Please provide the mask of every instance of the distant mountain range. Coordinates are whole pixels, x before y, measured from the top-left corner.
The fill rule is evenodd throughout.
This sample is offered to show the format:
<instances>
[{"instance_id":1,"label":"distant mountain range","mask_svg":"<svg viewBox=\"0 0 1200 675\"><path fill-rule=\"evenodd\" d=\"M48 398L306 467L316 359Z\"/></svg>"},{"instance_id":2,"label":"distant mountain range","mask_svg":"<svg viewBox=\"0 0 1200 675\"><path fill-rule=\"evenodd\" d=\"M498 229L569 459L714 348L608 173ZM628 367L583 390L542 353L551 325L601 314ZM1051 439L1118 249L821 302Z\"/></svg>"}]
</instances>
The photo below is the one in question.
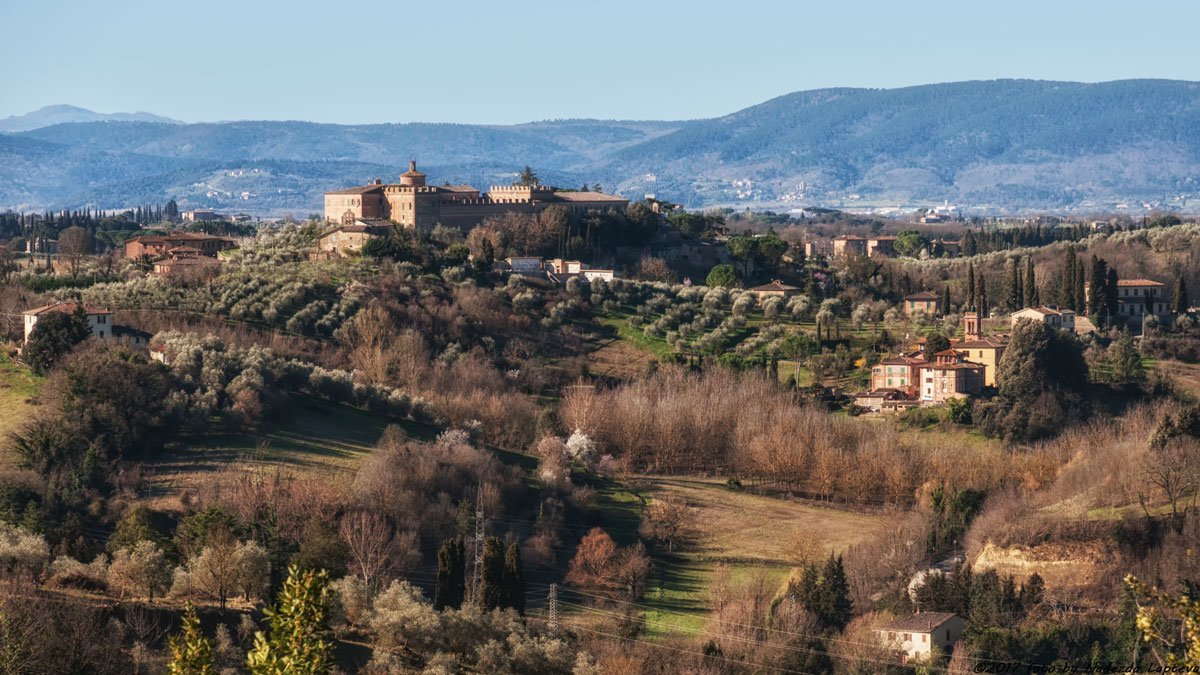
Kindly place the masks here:
<instances>
[{"instance_id":1,"label":"distant mountain range","mask_svg":"<svg viewBox=\"0 0 1200 675\"><path fill-rule=\"evenodd\" d=\"M179 121L145 112L105 114L70 105L60 104L47 106L26 114L0 119L0 132L19 132L33 130L52 125L72 123L106 121L129 121L152 122L172 124L182 124Z\"/></svg>"},{"instance_id":2,"label":"distant mountain range","mask_svg":"<svg viewBox=\"0 0 1200 675\"><path fill-rule=\"evenodd\" d=\"M783 210L810 205L862 208L951 202L974 212L1175 208L1200 211L1200 82L1129 80L1094 84L1020 80L937 84L897 89L825 89L789 94L720 118L689 121L548 121L509 126L445 124L332 125L301 122L241 122L184 124L146 114L110 116L60 105L0 122L0 148L0 208L35 210L90 205L108 208L176 198L182 206L271 214L320 210L322 192L397 175L413 157L433 181L487 185L508 182L527 163L547 182L569 187L595 183L632 199L649 193L690 206L731 205Z\"/></svg>"}]
</instances>

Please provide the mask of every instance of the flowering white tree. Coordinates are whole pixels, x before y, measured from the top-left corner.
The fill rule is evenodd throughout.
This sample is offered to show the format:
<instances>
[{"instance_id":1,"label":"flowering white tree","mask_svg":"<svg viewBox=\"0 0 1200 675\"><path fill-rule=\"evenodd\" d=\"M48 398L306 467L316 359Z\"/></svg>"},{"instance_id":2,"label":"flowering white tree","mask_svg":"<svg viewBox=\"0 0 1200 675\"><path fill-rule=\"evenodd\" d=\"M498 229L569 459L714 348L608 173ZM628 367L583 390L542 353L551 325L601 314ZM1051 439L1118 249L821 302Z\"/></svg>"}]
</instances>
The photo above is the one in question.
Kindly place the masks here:
<instances>
[{"instance_id":1,"label":"flowering white tree","mask_svg":"<svg viewBox=\"0 0 1200 675\"><path fill-rule=\"evenodd\" d=\"M572 459L590 469L594 466L596 459L596 447L594 442L577 427L566 442L567 453Z\"/></svg>"}]
</instances>

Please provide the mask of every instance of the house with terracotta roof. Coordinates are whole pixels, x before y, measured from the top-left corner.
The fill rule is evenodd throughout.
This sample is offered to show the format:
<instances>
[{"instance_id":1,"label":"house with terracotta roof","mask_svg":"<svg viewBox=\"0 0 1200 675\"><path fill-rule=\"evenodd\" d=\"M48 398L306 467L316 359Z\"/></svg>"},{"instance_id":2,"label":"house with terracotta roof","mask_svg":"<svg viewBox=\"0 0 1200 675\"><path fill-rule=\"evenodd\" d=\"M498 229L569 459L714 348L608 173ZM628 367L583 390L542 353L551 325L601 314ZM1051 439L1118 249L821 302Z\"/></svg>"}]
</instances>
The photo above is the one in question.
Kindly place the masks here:
<instances>
[{"instance_id":1,"label":"house with terracotta roof","mask_svg":"<svg viewBox=\"0 0 1200 675\"><path fill-rule=\"evenodd\" d=\"M750 293L754 294L757 301L761 302L769 297L774 297L787 298L800 293L802 289L798 287L785 284L776 278L769 283L747 289Z\"/></svg>"},{"instance_id":2,"label":"house with terracotta roof","mask_svg":"<svg viewBox=\"0 0 1200 675\"><path fill-rule=\"evenodd\" d=\"M866 239L862 237L854 235L841 235L833 239L833 255L840 257L849 257L866 255L867 251L866 243Z\"/></svg>"},{"instance_id":3,"label":"house with terracotta roof","mask_svg":"<svg viewBox=\"0 0 1200 675\"><path fill-rule=\"evenodd\" d=\"M961 353L952 348L936 353L932 363L921 366L920 373L919 395L922 402L927 405L935 405L954 399L979 395L984 385L984 365L968 361Z\"/></svg>"},{"instance_id":4,"label":"house with terracotta roof","mask_svg":"<svg viewBox=\"0 0 1200 675\"><path fill-rule=\"evenodd\" d=\"M320 235L317 240L318 252L334 255L358 255L367 241L378 238L390 236L394 230L394 226L390 221L383 219L364 219L356 219L353 223L340 225Z\"/></svg>"},{"instance_id":5,"label":"house with terracotta roof","mask_svg":"<svg viewBox=\"0 0 1200 675\"><path fill-rule=\"evenodd\" d=\"M1031 320L1054 328L1071 332L1075 332L1075 321L1076 315L1074 311L1066 308L1042 306L1025 308L1012 313L1010 317L1011 325L1015 326L1021 320Z\"/></svg>"},{"instance_id":6,"label":"house with terracotta roof","mask_svg":"<svg viewBox=\"0 0 1200 675\"><path fill-rule=\"evenodd\" d=\"M874 236L866 239L866 254L870 257L894 257L896 254L894 247L897 237L893 236Z\"/></svg>"},{"instance_id":7,"label":"house with terracotta roof","mask_svg":"<svg viewBox=\"0 0 1200 675\"><path fill-rule=\"evenodd\" d=\"M953 613L939 612L920 612L875 629L880 641L887 648L895 651L902 663L928 660L935 648L945 653L950 651L955 643L960 639L965 628L965 620Z\"/></svg>"},{"instance_id":8,"label":"house with terracotta roof","mask_svg":"<svg viewBox=\"0 0 1200 675\"><path fill-rule=\"evenodd\" d=\"M911 316L917 311L922 311L928 314L938 314L941 299L939 295L931 291L922 291L904 296L904 310L907 316Z\"/></svg>"},{"instance_id":9,"label":"house with terracotta roof","mask_svg":"<svg viewBox=\"0 0 1200 675\"><path fill-rule=\"evenodd\" d=\"M174 249L185 247L196 250L201 255L216 257L220 251L237 248L237 242L228 237L189 232L177 232L167 235L143 235L129 239L125 244L125 258L154 257L165 254Z\"/></svg>"},{"instance_id":10,"label":"house with terracotta roof","mask_svg":"<svg viewBox=\"0 0 1200 675\"><path fill-rule=\"evenodd\" d=\"M1117 283L1117 309L1113 318L1120 318L1130 322L1137 322L1147 315L1163 318L1171 314L1164 284L1150 279L1138 278L1136 279L1119 279ZM1085 286L1085 297L1090 303L1090 281Z\"/></svg>"},{"instance_id":11,"label":"house with terracotta roof","mask_svg":"<svg viewBox=\"0 0 1200 675\"><path fill-rule=\"evenodd\" d=\"M89 329L93 337L102 338L112 337L113 333L112 318L112 313L109 309L84 305L83 309ZM24 325L24 341L28 342L30 335L40 318L52 312L64 312L70 314L76 311L78 304L59 302L28 310L23 313Z\"/></svg>"},{"instance_id":12,"label":"house with terracotta roof","mask_svg":"<svg viewBox=\"0 0 1200 675\"><path fill-rule=\"evenodd\" d=\"M904 391L911 397L917 390L920 368L929 363L924 358L917 356L899 356L882 360L872 368L871 386L873 390L888 388L894 388Z\"/></svg>"},{"instance_id":13,"label":"house with terracotta roof","mask_svg":"<svg viewBox=\"0 0 1200 675\"><path fill-rule=\"evenodd\" d=\"M854 404L871 412L898 412L919 405L918 401L912 400L905 392L892 388L877 388L867 393L856 396Z\"/></svg>"}]
</instances>

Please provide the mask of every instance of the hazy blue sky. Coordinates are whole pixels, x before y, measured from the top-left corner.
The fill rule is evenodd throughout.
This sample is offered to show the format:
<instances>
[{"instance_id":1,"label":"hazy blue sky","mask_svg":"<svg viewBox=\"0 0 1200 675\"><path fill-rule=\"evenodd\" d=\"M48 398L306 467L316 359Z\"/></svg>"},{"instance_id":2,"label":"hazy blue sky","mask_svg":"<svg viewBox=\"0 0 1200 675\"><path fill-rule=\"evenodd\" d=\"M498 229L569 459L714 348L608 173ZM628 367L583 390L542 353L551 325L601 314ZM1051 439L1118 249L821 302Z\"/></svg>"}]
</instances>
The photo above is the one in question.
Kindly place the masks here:
<instances>
[{"instance_id":1,"label":"hazy blue sky","mask_svg":"<svg viewBox=\"0 0 1200 675\"><path fill-rule=\"evenodd\" d=\"M1200 2L1145 0L1134 2L1039 0L925 2L828 0L824 2L697 1L505 2L381 0L373 2L267 1L2 0L0 24L5 27L0 56L0 118L55 103L70 103L103 112L144 110L189 121L240 119L295 119L349 123L427 121L507 123L565 117L672 119L716 116L795 90L838 86L893 87L944 81L1009 77L1095 81L1141 77L1200 80Z\"/></svg>"}]
</instances>

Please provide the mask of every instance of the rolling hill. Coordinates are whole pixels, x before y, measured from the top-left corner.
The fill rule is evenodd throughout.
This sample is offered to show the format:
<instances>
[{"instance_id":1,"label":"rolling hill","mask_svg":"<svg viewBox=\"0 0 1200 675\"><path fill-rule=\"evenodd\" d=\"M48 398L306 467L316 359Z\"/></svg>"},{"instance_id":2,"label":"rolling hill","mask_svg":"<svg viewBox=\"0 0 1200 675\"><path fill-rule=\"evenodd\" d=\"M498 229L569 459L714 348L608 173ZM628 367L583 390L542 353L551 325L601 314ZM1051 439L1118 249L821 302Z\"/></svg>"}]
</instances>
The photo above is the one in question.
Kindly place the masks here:
<instances>
[{"instance_id":1,"label":"rolling hill","mask_svg":"<svg viewBox=\"0 0 1200 675\"><path fill-rule=\"evenodd\" d=\"M985 211L1110 209L1124 203L1131 206L1200 209L1200 82L1129 80L1094 84L1022 80L1000 80L938 84L896 89L827 89L792 93L718 118L688 121L557 120L508 126L422 123L336 126L292 121L177 124L154 121L70 121L0 136L0 208L37 209L93 205L107 207L176 197L184 207L207 206L262 214L319 210L321 192L396 174L414 157L434 181L467 182L481 186L508 181L525 164L533 166L546 181L566 186L597 182L625 196L639 198L647 192L692 206L738 204L783 208L806 205L926 204L945 200Z\"/></svg>"}]
</instances>

